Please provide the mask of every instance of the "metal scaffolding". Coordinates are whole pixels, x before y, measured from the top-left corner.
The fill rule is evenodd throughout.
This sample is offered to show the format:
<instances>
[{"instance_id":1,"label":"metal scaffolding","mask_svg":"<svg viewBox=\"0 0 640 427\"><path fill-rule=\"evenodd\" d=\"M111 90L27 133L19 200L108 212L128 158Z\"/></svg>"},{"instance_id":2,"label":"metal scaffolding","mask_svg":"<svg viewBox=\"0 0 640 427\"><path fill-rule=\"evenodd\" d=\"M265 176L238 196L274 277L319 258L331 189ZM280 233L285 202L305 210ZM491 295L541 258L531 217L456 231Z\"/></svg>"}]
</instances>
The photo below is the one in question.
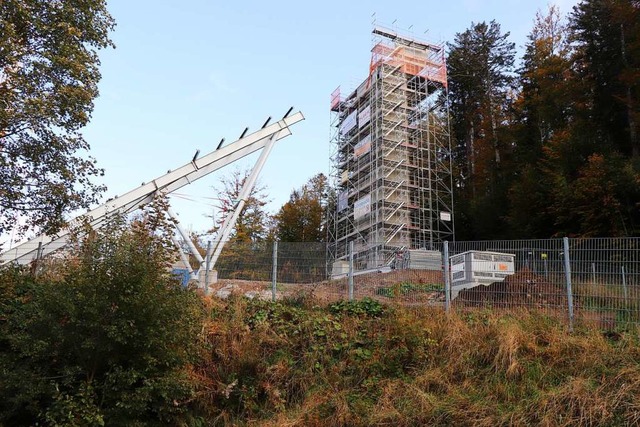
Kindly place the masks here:
<instances>
[{"instance_id":1,"label":"metal scaffolding","mask_svg":"<svg viewBox=\"0 0 640 427\"><path fill-rule=\"evenodd\" d=\"M427 43L376 25L373 31L374 39L369 75L353 92L343 98L339 87L331 94L332 164L331 178L334 190L332 215L328 222L330 256L335 266L349 257L349 242L353 241L354 258L358 269L366 269L389 265L399 253L411 250L434 250L439 242L452 239L454 230L449 121L446 101L447 80L443 46Z\"/></svg>"}]
</instances>

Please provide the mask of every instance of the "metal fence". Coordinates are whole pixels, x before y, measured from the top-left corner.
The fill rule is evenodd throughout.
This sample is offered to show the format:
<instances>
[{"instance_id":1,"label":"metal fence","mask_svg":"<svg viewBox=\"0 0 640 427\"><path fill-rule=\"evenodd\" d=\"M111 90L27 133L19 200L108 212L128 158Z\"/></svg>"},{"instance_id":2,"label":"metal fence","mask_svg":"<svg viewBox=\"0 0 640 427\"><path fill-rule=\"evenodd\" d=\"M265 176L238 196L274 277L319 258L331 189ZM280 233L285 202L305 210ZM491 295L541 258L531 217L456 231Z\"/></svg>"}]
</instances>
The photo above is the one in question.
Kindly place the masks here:
<instances>
[{"instance_id":1,"label":"metal fence","mask_svg":"<svg viewBox=\"0 0 640 427\"><path fill-rule=\"evenodd\" d=\"M462 254L475 251L513 254L514 269L500 281L467 289L459 293L457 298L452 300L452 308L485 307L498 309L519 308L535 309L566 318L571 326L576 321L586 321L607 328L613 328L630 323L640 323L639 300L640 238L600 238L596 239L567 239L471 242L458 242L449 244L450 255Z\"/></svg>"},{"instance_id":2,"label":"metal fence","mask_svg":"<svg viewBox=\"0 0 640 427\"><path fill-rule=\"evenodd\" d=\"M275 298L288 297L304 291L321 300L358 299L368 296L390 304L412 307L437 306L445 310L470 310L479 308L504 311L518 309L536 310L565 319L571 327L577 322L588 322L607 329L622 327L629 324L640 324L640 238L612 238L566 239L446 242L432 251L414 251L402 249L386 264L368 268L354 259L366 259L366 254L353 252L343 260L328 260L325 244L316 243L279 243L254 247L251 255L242 255L238 263L226 265L225 257L234 258L231 254L243 251L230 245L219 262L217 287L235 285L239 289L263 286ZM438 263L416 264L414 258L426 256L438 256Z\"/></svg>"},{"instance_id":3,"label":"metal fence","mask_svg":"<svg viewBox=\"0 0 640 427\"><path fill-rule=\"evenodd\" d=\"M325 243L293 243L227 244L217 262L217 281L210 286L213 295L226 296L233 292L264 298L290 298L307 294L324 301L370 297L390 304L414 307L436 306L446 310L471 310L475 309L506 310L521 309L536 310L565 319L571 327L577 322L588 322L609 329L631 324L640 324L640 238L614 238L566 239L455 242L446 242L428 251L400 249L382 265L367 263L367 249L351 250L349 256L339 260L330 260Z\"/></svg>"}]
</instances>

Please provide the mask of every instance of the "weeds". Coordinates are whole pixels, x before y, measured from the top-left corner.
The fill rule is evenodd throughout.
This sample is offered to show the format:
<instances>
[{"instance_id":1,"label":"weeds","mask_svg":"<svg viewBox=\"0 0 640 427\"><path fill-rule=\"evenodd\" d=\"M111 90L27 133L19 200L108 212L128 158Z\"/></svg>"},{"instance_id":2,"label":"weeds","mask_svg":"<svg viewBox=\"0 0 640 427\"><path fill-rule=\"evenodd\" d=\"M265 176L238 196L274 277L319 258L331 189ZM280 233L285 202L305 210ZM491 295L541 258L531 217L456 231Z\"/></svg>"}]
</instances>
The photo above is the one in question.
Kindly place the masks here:
<instances>
[{"instance_id":1,"label":"weeds","mask_svg":"<svg viewBox=\"0 0 640 427\"><path fill-rule=\"evenodd\" d=\"M367 297L356 301L345 301L345 300L329 305L329 311L335 314L339 314L342 313L353 316L360 316L376 318L381 317L385 311L385 307L379 302Z\"/></svg>"},{"instance_id":2,"label":"weeds","mask_svg":"<svg viewBox=\"0 0 640 427\"><path fill-rule=\"evenodd\" d=\"M389 287L380 287L376 288L375 293L377 295L391 298L419 293L442 292L443 290L443 285L439 284L428 284L420 283L416 284L407 282L402 282Z\"/></svg>"},{"instance_id":3,"label":"weeds","mask_svg":"<svg viewBox=\"0 0 640 427\"><path fill-rule=\"evenodd\" d=\"M373 299L319 306L309 299L272 303L235 297L226 302L225 308L217 310L215 333L208 337L211 350L196 371L212 386L208 393L202 391L194 409L212 425L245 424L269 426L462 425L632 425L639 421L640 407L635 398L640 392L640 352L636 335L624 331L611 340L592 328L580 327L571 335L561 321L535 313L496 314L489 311L472 311L462 315L446 315L439 310L414 311L389 308Z\"/></svg>"}]
</instances>

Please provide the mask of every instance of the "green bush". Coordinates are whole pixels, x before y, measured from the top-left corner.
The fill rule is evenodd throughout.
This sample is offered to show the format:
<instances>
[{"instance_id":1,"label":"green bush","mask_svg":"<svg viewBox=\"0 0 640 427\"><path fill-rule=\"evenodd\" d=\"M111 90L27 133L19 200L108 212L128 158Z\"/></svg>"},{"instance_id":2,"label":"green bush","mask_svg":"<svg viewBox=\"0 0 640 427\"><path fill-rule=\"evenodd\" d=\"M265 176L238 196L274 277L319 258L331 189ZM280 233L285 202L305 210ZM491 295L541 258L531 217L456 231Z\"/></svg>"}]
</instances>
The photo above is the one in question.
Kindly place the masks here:
<instances>
[{"instance_id":1,"label":"green bush","mask_svg":"<svg viewBox=\"0 0 640 427\"><path fill-rule=\"evenodd\" d=\"M443 285L437 284L417 284L406 282L402 282L389 287L379 287L375 289L375 294L381 296L392 298L398 296L404 296L413 294L435 292L443 292Z\"/></svg>"},{"instance_id":2,"label":"green bush","mask_svg":"<svg viewBox=\"0 0 640 427\"><path fill-rule=\"evenodd\" d=\"M15 267L0 270L0 397L0 425L32 425L36 422L48 425L133 425L143 423L171 423L184 411L185 403L193 397L194 387L186 368L196 353L203 312L201 300L194 291L181 288L167 271L168 253L162 239L150 230L149 222L139 221L130 227L117 220L103 233L92 232L72 250L72 256L53 262L36 278L26 269Z\"/></svg>"},{"instance_id":3,"label":"green bush","mask_svg":"<svg viewBox=\"0 0 640 427\"><path fill-rule=\"evenodd\" d=\"M385 312L385 306L376 300L366 297L362 299L353 301L347 301L343 300L339 302L330 305L329 309L331 313L338 314L343 313L354 316L372 317L375 318L381 317Z\"/></svg>"}]
</instances>

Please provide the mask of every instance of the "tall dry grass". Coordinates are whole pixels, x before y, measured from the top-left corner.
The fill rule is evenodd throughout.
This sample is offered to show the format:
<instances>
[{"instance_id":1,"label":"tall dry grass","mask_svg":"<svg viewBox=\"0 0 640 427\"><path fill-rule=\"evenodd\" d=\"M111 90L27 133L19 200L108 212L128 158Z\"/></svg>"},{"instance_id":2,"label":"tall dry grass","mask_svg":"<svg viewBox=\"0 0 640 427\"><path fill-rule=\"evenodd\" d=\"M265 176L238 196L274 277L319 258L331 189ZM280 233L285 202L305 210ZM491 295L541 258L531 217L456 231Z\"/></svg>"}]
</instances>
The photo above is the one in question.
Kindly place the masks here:
<instances>
[{"instance_id":1,"label":"tall dry grass","mask_svg":"<svg viewBox=\"0 0 640 427\"><path fill-rule=\"evenodd\" d=\"M438 309L408 310L383 307L374 301L328 306L304 298L276 303L255 301L234 297L227 301L210 301L211 317L203 329L204 343L202 363L194 368L192 378L200 384L200 392L194 403L194 414L200 425L247 425L266 426L473 425L477 426L526 425L566 426L599 425L638 425L640 421L640 350L637 330L616 334L604 334L595 328L579 327L570 333L563 322L540 314L525 312L495 313L479 311L448 315Z\"/></svg>"}]
</instances>

